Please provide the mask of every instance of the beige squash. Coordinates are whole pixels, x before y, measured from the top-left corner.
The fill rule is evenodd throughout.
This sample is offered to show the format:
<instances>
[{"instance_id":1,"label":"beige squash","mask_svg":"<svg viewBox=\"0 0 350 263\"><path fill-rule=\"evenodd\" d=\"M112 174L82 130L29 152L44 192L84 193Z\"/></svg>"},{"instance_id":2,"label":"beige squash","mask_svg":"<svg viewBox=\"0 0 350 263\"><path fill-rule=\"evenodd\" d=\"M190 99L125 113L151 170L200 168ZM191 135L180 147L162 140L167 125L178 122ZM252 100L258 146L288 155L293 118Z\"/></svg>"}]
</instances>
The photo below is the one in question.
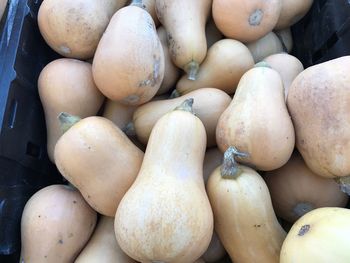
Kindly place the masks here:
<instances>
[{"instance_id":1,"label":"beige squash","mask_svg":"<svg viewBox=\"0 0 350 263\"><path fill-rule=\"evenodd\" d=\"M284 29L289 27L295 24L296 23L305 16L311 7L313 3L313 0L281 0L282 6L280 16L277 23L275 27L277 29Z\"/></svg>"},{"instance_id":2,"label":"beige squash","mask_svg":"<svg viewBox=\"0 0 350 263\"><path fill-rule=\"evenodd\" d=\"M205 126L207 137L207 143L208 147L216 145L215 135L217 122L221 115L231 102L231 97L221 90L210 88L202 88L204 89L199 89L177 98L151 102L147 103L137 108L133 116L133 124L137 138L146 145L153 128L156 123L163 115L172 110L183 101L186 99L192 98L196 101L193 106L196 114L201 120Z\"/></svg>"},{"instance_id":3,"label":"beige squash","mask_svg":"<svg viewBox=\"0 0 350 263\"><path fill-rule=\"evenodd\" d=\"M137 263L129 257L122 251L117 242L114 232L114 218L112 217L101 216L94 232L91 238L74 263L99 263L102 261L105 263Z\"/></svg>"},{"instance_id":4,"label":"beige squash","mask_svg":"<svg viewBox=\"0 0 350 263\"><path fill-rule=\"evenodd\" d=\"M333 179L323 178L313 173L307 166L298 152L294 152L290 160L282 167L276 170L265 173L265 180L269 189L276 214L280 217L288 221L293 223L302 216L314 209L321 207L345 207L348 200L348 196L340 190L339 186Z\"/></svg>"},{"instance_id":5,"label":"beige squash","mask_svg":"<svg viewBox=\"0 0 350 263\"><path fill-rule=\"evenodd\" d=\"M212 0L179 0L175 1L171 0L156 0L156 10L159 20L167 31L168 45L172 59L176 66L183 69L187 74L189 79L194 80L196 79L199 67L206 55L207 51L207 47L205 31L205 27L210 11Z\"/></svg>"},{"instance_id":6,"label":"beige squash","mask_svg":"<svg viewBox=\"0 0 350 263\"><path fill-rule=\"evenodd\" d=\"M277 71L280 75L282 79L284 88L285 98L286 100L287 98L289 88L293 81L304 69L303 65L298 58L295 57L286 53L280 53L278 54L274 54L263 59L271 68Z\"/></svg>"},{"instance_id":7,"label":"beige squash","mask_svg":"<svg viewBox=\"0 0 350 263\"><path fill-rule=\"evenodd\" d=\"M216 140L219 148L223 153L230 146L234 146L239 150L248 153L249 157L239 160L242 162L263 171L274 170L284 165L289 159L293 151L295 144L294 128L285 103L283 86L281 78L278 73L274 70L264 66L259 66L250 70L241 78L236 92L231 103L221 116L218 122L216 130Z\"/></svg>"},{"instance_id":8,"label":"beige squash","mask_svg":"<svg viewBox=\"0 0 350 263\"><path fill-rule=\"evenodd\" d=\"M283 47L281 42L280 40L274 32L269 33L263 37L253 42L248 43L247 46L251 53L254 59L255 63L259 62L268 56L279 53L283 51Z\"/></svg>"},{"instance_id":9,"label":"beige squash","mask_svg":"<svg viewBox=\"0 0 350 263\"><path fill-rule=\"evenodd\" d=\"M214 230L213 235L211 241L207 250L202 256L203 261L207 263L211 263L218 262L225 256L226 252L226 251L217 235L215 231Z\"/></svg>"},{"instance_id":10,"label":"beige squash","mask_svg":"<svg viewBox=\"0 0 350 263\"><path fill-rule=\"evenodd\" d=\"M186 76L183 76L178 82L175 89L181 94L185 94L189 92L200 88L209 87L220 89L229 94L233 94L235 91L238 83L243 74L254 66L254 61L250 51L245 45L238 41L231 39L226 39L217 41L209 50L206 58L202 64L199 70L197 78L195 81L188 80Z\"/></svg>"},{"instance_id":11,"label":"beige squash","mask_svg":"<svg viewBox=\"0 0 350 263\"><path fill-rule=\"evenodd\" d=\"M279 18L282 6L281 1L282 0L213 0L212 13L215 23L218 28L226 37L235 39L244 42L251 42L257 40L273 30Z\"/></svg>"},{"instance_id":12,"label":"beige squash","mask_svg":"<svg viewBox=\"0 0 350 263\"><path fill-rule=\"evenodd\" d=\"M192 99L187 99L181 105L158 120L152 131L141 168L136 180L123 198L117 210L115 218L115 231L117 240L122 249L130 256L136 260L142 262L193 262L201 256L208 247L213 231L213 217L208 198L206 194L203 178L203 162L206 146L206 138L205 129L199 118L192 114Z\"/></svg>"},{"instance_id":13,"label":"beige squash","mask_svg":"<svg viewBox=\"0 0 350 263\"><path fill-rule=\"evenodd\" d=\"M127 0L77 0L73 1L69 0L46 0L41 3L38 14L38 23L41 34L49 46L62 56L73 58L84 59L92 58L95 52L97 46L113 14L127 2Z\"/></svg>"},{"instance_id":14,"label":"beige squash","mask_svg":"<svg viewBox=\"0 0 350 263\"><path fill-rule=\"evenodd\" d=\"M180 76L180 69L173 64L170 51L167 42L167 34L163 26L160 26L157 30L158 36L161 42L163 48L164 54L165 64L164 77L161 85L157 93L157 95L163 94L168 92L173 89L176 83Z\"/></svg>"},{"instance_id":15,"label":"beige squash","mask_svg":"<svg viewBox=\"0 0 350 263\"><path fill-rule=\"evenodd\" d=\"M216 26L214 21L212 17L208 20L208 21L206 25L206 30L205 28L206 34L207 48L209 49L211 46L220 40L223 39L224 36L223 35Z\"/></svg>"},{"instance_id":16,"label":"beige squash","mask_svg":"<svg viewBox=\"0 0 350 263\"><path fill-rule=\"evenodd\" d=\"M93 63L93 76L97 86L106 97L114 101L118 101L127 105L139 105L151 100L157 92L160 86L164 76L164 54L152 17L143 9L136 6L127 6L117 11L113 16L97 48Z\"/></svg>"},{"instance_id":17,"label":"beige squash","mask_svg":"<svg viewBox=\"0 0 350 263\"><path fill-rule=\"evenodd\" d=\"M305 215L296 222L288 234L282 246L280 263L292 263L296 262L301 263L312 263L310 262L325 263L333 262L342 263L346 263L350 262L350 257L348 243L348 238L350 234L350 228L349 224L350 216L350 210L343 208L318 208Z\"/></svg>"},{"instance_id":18,"label":"beige squash","mask_svg":"<svg viewBox=\"0 0 350 263\"><path fill-rule=\"evenodd\" d=\"M0 0L0 22L4 14L7 4L8 0Z\"/></svg>"},{"instance_id":19,"label":"beige squash","mask_svg":"<svg viewBox=\"0 0 350 263\"><path fill-rule=\"evenodd\" d=\"M204 182L206 183L211 173L220 165L221 165L223 158L223 153L216 147L212 147L208 149L207 150L205 154L203 165L203 172Z\"/></svg>"},{"instance_id":20,"label":"beige squash","mask_svg":"<svg viewBox=\"0 0 350 263\"><path fill-rule=\"evenodd\" d=\"M293 46L293 39L290 27L285 29L279 30L275 30L274 32L280 40L282 44L284 52L288 52L289 54L292 50Z\"/></svg>"},{"instance_id":21,"label":"beige squash","mask_svg":"<svg viewBox=\"0 0 350 263\"><path fill-rule=\"evenodd\" d=\"M54 154L56 166L62 175L73 185L77 187L91 207L92 207L101 214L108 216L114 216L118 205L120 201L135 179L140 168L143 158L143 152L133 144L123 132L112 122L105 118L93 116L81 120L75 124L67 131L63 135L58 141L56 145ZM61 122L70 122L70 116L64 115L60 115Z\"/></svg>"},{"instance_id":22,"label":"beige squash","mask_svg":"<svg viewBox=\"0 0 350 263\"><path fill-rule=\"evenodd\" d=\"M84 200L79 191L69 186L61 185L51 185L40 190L33 195L26 204L22 215L21 224L21 251L20 262L31 263L40 263L44 262L51 263L72 263L77 256L88 241L95 227L97 217L96 213Z\"/></svg>"},{"instance_id":23,"label":"beige squash","mask_svg":"<svg viewBox=\"0 0 350 263\"><path fill-rule=\"evenodd\" d=\"M237 154L243 156L234 147L229 147L225 154L223 163L211 175L207 184L207 191L214 215L215 230L233 262L248 263L256 262L267 263L279 263L279 258L281 246L286 234L280 225L273 210L269 191L263 179L257 172L250 168L236 163L234 158Z\"/></svg>"},{"instance_id":24,"label":"beige squash","mask_svg":"<svg viewBox=\"0 0 350 263\"><path fill-rule=\"evenodd\" d=\"M50 160L54 162L53 154L55 144L63 132L60 128L59 122L57 118L60 112L69 112L72 114L77 115L83 118L97 114L103 102L104 98L100 91L95 86L92 75L91 64L73 59L62 58L53 61L44 67L40 74L38 81L38 88L40 99L44 109L47 133L47 149Z\"/></svg>"},{"instance_id":25,"label":"beige squash","mask_svg":"<svg viewBox=\"0 0 350 263\"><path fill-rule=\"evenodd\" d=\"M287 105L293 121L297 138L296 145L307 165L314 173L327 178L345 177L350 175L350 132L350 117L349 113L350 105L350 75L348 71L350 67L350 55L339 58L310 67L299 74L290 87L287 99Z\"/></svg>"}]
</instances>

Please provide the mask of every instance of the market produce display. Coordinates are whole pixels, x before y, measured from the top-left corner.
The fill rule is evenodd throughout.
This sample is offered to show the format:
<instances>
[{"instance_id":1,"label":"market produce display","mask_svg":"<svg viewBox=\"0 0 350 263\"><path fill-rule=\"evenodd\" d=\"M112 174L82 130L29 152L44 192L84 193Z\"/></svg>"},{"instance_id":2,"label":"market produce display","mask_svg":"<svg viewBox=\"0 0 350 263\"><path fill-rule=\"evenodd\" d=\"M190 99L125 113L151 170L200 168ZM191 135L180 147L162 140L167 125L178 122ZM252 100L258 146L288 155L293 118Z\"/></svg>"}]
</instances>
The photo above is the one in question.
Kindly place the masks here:
<instances>
[{"instance_id":1,"label":"market produce display","mask_svg":"<svg viewBox=\"0 0 350 263\"><path fill-rule=\"evenodd\" d=\"M38 29L47 45L58 55L44 64L37 80L39 97L45 114L48 156L66 182L45 187L36 192L27 202L21 218L21 263L96 263L100 262L185 263L221 262L250 263L314 263L325 262L350 263L346 237L350 234L348 202L349 185L350 99L350 55L305 68L298 58L292 55L293 40L290 28L306 14L314 1L270 0L46 0L41 2L38 13ZM0 0L0 17L7 2Z\"/></svg>"}]
</instances>

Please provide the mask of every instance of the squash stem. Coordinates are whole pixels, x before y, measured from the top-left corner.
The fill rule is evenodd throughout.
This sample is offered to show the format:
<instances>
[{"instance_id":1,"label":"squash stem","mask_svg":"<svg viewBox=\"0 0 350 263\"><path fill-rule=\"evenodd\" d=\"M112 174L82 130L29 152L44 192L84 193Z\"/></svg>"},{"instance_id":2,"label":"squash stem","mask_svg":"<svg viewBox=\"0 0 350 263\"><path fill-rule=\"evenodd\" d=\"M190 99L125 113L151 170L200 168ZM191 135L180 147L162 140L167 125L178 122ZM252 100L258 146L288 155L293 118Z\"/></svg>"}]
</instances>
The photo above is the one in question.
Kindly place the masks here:
<instances>
[{"instance_id":1,"label":"squash stem","mask_svg":"<svg viewBox=\"0 0 350 263\"><path fill-rule=\"evenodd\" d=\"M72 126L81 120L81 118L77 116L71 115L69 113L61 112L58 116L59 121L60 123L60 127L63 132L64 133L69 130Z\"/></svg>"},{"instance_id":2,"label":"squash stem","mask_svg":"<svg viewBox=\"0 0 350 263\"><path fill-rule=\"evenodd\" d=\"M346 176L342 177L339 177L334 179L340 186L341 191L349 195L350 197L350 176Z\"/></svg>"},{"instance_id":3,"label":"squash stem","mask_svg":"<svg viewBox=\"0 0 350 263\"><path fill-rule=\"evenodd\" d=\"M191 61L191 62L187 64L184 68L184 69L188 76L188 79L193 81L197 79L197 75L199 70L199 63L195 61Z\"/></svg>"},{"instance_id":4,"label":"squash stem","mask_svg":"<svg viewBox=\"0 0 350 263\"><path fill-rule=\"evenodd\" d=\"M260 67L266 67L271 69L271 67L268 63L264 61L261 61L257 63L254 65L255 68Z\"/></svg>"},{"instance_id":5,"label":"squash stem","mask_svg":"<svg viewBox=\"0 0 350 263\"><path fill-rule=\"evenodd\" d=\"M122 130L127 136L132 137L136 136L135 127L133 122L129 122Z\"/></svg>"},{"instance_id":6,"label":"squash stem","mask_svg":"<svg viewBox=\"0 0 350 263\"><path fill-rule=\"evenodd\" d=\"M177 98L181 96L181 95L176 89L174 90L173 91L170 95L169 99Z\"/></svg>"},{"instance_id":7,"label":"squash stem","mask_svg":"<svg viewBox=\"0 0 350 263\"><path fill-rule=\"evenodd\" d=\"M231 146L225 151L224 156L223 164L221 166L220 173L221 171L221 176L226 179L234 179L238 177L241 173L241 169L238 167L238 163L236 162L235 157L240 157L244 158L248 157L248 153L239 152L235 147Z\"/></svg>"},{"instance_id":8,"label":"squash stem","mask_svg":"<svg viewBox=\"0 0 350 263\"><path fill-rule=\"evenodd\" d=\"M194 114L193 107L194 99L192 98L190 98L185 100L181 103L182 104L178 106L173 110L180 110L187 111L193 114Z\"/></svg>"},{"instance_id":9,"label":"squash stem","mask_svg":"<svg viewBox=\"0 0 350 263\"><path fill-rule=\"evenodd\" d=\"M145 5L144 5L142 0L132 0L132 3L129 5L134 6L135 6L145 9Z\"/></svg>"}]
</instances>

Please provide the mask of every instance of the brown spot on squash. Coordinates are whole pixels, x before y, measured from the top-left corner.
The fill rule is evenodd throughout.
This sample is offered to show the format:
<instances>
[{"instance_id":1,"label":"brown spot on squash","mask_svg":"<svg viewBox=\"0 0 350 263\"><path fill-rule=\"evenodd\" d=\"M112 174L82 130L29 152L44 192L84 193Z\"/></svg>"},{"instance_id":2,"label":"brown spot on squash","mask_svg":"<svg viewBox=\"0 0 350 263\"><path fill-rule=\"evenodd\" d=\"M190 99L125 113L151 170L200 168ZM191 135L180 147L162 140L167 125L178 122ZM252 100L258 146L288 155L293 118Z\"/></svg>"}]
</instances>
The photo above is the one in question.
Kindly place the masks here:
<instances>
[{"instance_id":1,"label":"brown spot on squash","mask_svg":"<svg viewBox=\"0 0 350 263\"><path fill-rule=\"evenodd\" d=\"M309 232L311 226L309 225L303 225L300 229L298 233L298 236L303 236L307 233Z\"/></svg>"}]
</instances>

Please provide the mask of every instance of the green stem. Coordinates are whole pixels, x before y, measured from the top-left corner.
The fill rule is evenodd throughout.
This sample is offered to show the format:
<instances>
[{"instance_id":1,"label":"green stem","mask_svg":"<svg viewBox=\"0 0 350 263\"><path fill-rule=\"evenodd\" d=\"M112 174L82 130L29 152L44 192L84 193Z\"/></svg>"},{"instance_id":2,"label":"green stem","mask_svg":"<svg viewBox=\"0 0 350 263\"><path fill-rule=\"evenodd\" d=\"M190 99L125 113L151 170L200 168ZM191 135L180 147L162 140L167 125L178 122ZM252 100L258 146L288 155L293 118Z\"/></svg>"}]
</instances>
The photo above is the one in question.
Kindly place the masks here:
<instances>
[{"instance_id":1,"label":"green stem","mask_svg":"<svg viewBox=\"0 0 350 263\"><path fill-rule=\"evenodd\" d=\"M264 61L261 61L257 63L253 66L256 68L257 67L266 67L271 69L271 67L268 63Z\"/></svg>"},{"instance_id":2,"label":"green stem","mask_svg":"<svg viewBox=\"0 0 350 263\"><path fill-rule=\"evenodd\" d=\"M188 98L190 99L187 99L181 103L182 104L178 106L173 110L180 110L187 111L193 114L194 114L193 110L193 106L194 100L193 98Z\"/></svg>"},{"instance_id":3,"label":"green stem","mask_svg":"<svg viewBox=\"0 0 350 263\"><path fill-rule=\"evenodd\" d=\"M199 63L195 61L191 61L191 62L186 65L185 65L184 69L188 76L188 79L193 81L197 79L197 75L199 70Z\"/></svg>"},{"instance_id":4,"label":"green stem","mask_svg":"<svg viewBox=\"0 0 350 263\"><path fill-rule=\"evenodd\" d=\"M234 179L238 177L241 173L242 171L235 159L235 157L238 157L245 158L249 156L247 153L245 153L238 151L235 147L231 146L225 151L224 156L223 164L221 166L220 173L221 171L221 176L226 179Z\"/></svg>"},{"instance_id":5,"label":"green stem","mask_svg":"<svg viewBox=\"0 0 350 263\"><path fill-rule=\"evenodd\" d=\"M145 5L144 5L142 0L132 0L132 3L129 5L134 6L135 6L145 9Z\"/></svg>"},{"instance_id":6,"label":"green stem","mask_svg":"<svg viewBox=\"0 0 350 263\"><path fill-rule=\"evenodd\" d=\"M181 96L181 95L176 89L174 90L173 91L170 95L169 99L177 98Z\"/></svg>"},{"instance_id":7,"label":"green stem","mask_svg":"<svg viewBox=\"0 0 350 263\"><path fill-rule=\"evenodd\" d=\"M350 176L346 176L342 177L338 177L334 179L340 186L341 191L349 195L350 195Z\"/></svg>"},{"instance_id":8,"label":"green stem","mask_svg":"<svg viewBox=\"0 0 350 263\"><path fill-rule=\"evenodd\" d=\"M71 115L68 113L62 112L58 115L58 119L60 123L60 127L61 129L64 133L69 130L72 126L81 120L81 118L77 116Z\"/></svg>"},{"instance_id":9,"label":"green stem","mask_svg":"<svg viewBox=\"0 0 350 263\"><path fill-rule=\"evenodd\" d=\"M136 134L135 127L133 122L129 122L122 130L127 136L132 137L136 136Z\"/></svg>"}]
</instances>

